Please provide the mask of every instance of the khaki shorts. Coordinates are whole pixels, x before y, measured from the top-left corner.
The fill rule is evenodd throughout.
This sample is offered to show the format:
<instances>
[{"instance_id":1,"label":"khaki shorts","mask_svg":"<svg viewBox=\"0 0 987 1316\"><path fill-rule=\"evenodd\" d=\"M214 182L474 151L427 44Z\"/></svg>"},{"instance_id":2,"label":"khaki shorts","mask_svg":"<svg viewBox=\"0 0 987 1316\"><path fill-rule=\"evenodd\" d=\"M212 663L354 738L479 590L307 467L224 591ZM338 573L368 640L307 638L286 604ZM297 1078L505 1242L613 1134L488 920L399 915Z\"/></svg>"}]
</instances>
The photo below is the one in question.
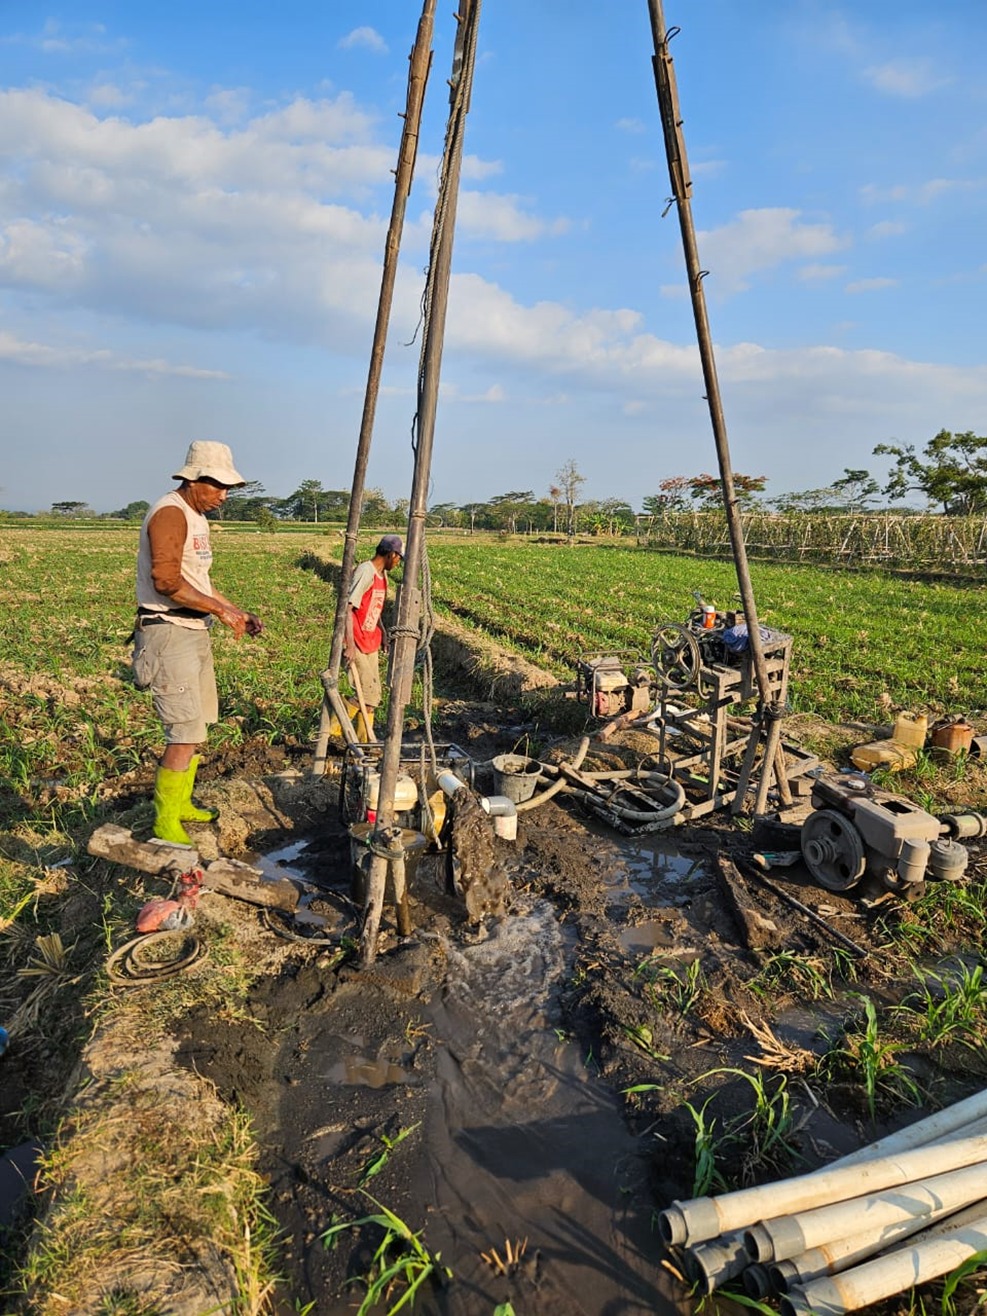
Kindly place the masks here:
<instances>
[{"instance_id":1,"label":"khaki shorts","mask_svg":"<svg viewBox=\"0 0 987 1316\"><path fill-rule=\"evenodd\" d=\"M155 710L163 725L166 743L200 744L207 739L207 726L218 719L218 701L209 631L166 623L138 626L132 661L135 681L139 688L150 689Z\"/></svg>"},{"instance_id":2,"label":"khaki shorts","mask_svg":"<svg viewBox=\"0 0 987 1316\"><path fill-rule=\"evenodd\" d=\"M364 702L368 710L376 709L380 704L382 695L379 665L380 651L368 655L356 649L354 659L349 665L351 671L355 668L361 687Z\"/></svg>"}]
</instances>

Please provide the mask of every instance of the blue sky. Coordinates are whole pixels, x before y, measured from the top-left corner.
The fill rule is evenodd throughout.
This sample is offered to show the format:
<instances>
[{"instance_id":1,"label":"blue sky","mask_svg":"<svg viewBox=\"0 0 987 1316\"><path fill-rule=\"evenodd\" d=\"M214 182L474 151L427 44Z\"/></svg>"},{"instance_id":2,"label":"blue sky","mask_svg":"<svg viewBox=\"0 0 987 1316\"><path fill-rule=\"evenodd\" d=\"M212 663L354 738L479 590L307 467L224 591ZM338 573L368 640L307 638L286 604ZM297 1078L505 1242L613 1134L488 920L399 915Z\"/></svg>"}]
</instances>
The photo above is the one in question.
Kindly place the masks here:
<instances>
[{"instance_id":1,"label":"blue sky","mask_svg":"<svg viewBox=\"0 0 987 1316\"><path fill-rule=\"evenodd\" d=\"M105 511L163 491L193 437L229 441L241 471L281 497L310 477L333 489L349 487L363 399L417 0L134 4L120 0L4 0L0 19L0 506L32 511L74 497ZM884 476L888 461L871 456L877 442L924 444L941 428L987 433L987 358L981 325L987 280L987 84L982 75L987 9L982 1L665 0L691 170L695 221L735 470L769 477L768 494L824 486L853 466ZM664 478L716 470L675 213L662 216L669 190L652 75L647 0L485 0L467 142L432 473L432 502L466 502L527 488L542 497L570 457L586 478L584 497L626 499L636 509ZM418 170L410 204L368 481L394 499L410 492L417 318L446 109L454 4L440 4Z\"/></svg>"}]
</instances>

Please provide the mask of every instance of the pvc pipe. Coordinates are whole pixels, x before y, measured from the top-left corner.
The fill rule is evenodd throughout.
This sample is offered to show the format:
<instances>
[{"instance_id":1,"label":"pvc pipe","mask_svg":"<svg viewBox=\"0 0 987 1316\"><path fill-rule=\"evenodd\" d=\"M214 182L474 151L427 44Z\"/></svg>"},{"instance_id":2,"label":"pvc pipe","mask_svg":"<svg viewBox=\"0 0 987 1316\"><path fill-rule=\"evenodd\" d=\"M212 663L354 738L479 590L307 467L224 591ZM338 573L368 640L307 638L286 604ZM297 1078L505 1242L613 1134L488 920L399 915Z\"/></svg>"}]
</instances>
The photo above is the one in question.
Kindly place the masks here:
<instances>
[{"instance_id":1,"label":"pvc pipe","mask_svg":"<svg viewBox=\"0 0 987 1316\"><path fill-rule=\"evenodd\" d=\"M749 1297L757 1301L761 1301L771 1295L773 1289L768 1270L765 1266L755 1263L747 1266L743 1272L743 1281L745 1290Z\"/></svg>"},{"instance_id":2,"label":"pvc pipe","mask_svg":"<svg viewBox=\"0 0 987 1316\"><path fill-rule=\"evenodd\" d=\"M739 1275L749 1263L750 1259L744 1246L743 1232L738 1230L709 1241L700 1243L684 1252L683 1258L691 1280L705 1293L710 1294L718 1287Z\"/></svg>"},{"instance_id":3,"label":"pvc pipe","mask_svg":"<svg viewBox=\"0 0 987 1316\"><path fill-rule=\"evenodd\" d=\"M816 1209L760 1221L744 1232L744 1243L752 1261L763 1263L784 1260L832 1242L918 1218L926 1223L940 1209L955 1211L983 1197L987 1186L987 1166L981 1163L921 1180L910 1180L902 1187L836 1202Z\"/></svg>"},{"instance_id":4,"label":"pvc pipe","mask_svg":"<svg viewBox=\"0 0 987 1316\"><path fill-rule=\"evenodd\" d=\"M826 1168L855 1164L894 1152L928 1144L947 1135L956 1134L974 1121L987 1118L987 1088L969 1097L841 1158Z\"/></svg>"},{"instance_id":5,"label":"pvc pipe","mask_svg":"<svg viewBox=\"0 0 987 1316\"><path fill-rule=\"evenodd\" d=\"M485 811L494 819L494 826L495 834L504 840L515 840L517 836L517 804L506 796L481 797L480 802Z\"/></svg>"},{"instance_id":6,"label":"pvc pipe","mask_svg":"<svg viewBox=\"0 0 987 1316\"><path fill-rule=\"evenodd\" d=\"M793 1291L781 1299L781 1316L839 1316L843 1313L856 1310L948 1273L973 1255L987 1248L987 1212L976 1221L908 1245L837 1275L821 1278Z\"/></svg>"},{"instance_id":7,"label":"pvc pipe","mask_svg":"<svg viewBox=\"0 0 987 1316\"><path fill-rule=\"evenodd\" d=\"M922 1238L947 1231L976 1220L984 1213L984 1203L979 1200L957 1213L950 1207L944 1207L931 1215L903 1221L898 1224L841 1239L807 1251L794 1258L777 1262L768 1267L768 1274L775 1292L784 1293L820 1278L846 1270L880 1252L889 1250L889 1245L900 1243L906 1238L921 1234Z\"/></svg>"},{"instance_id":8,"label":"pvc pipe","mask_svg":"<svg viewBox=\"0 0 987 1316\"><path fill-rule=\"evenodd\" d=\"M465 787L465 783L454 773L450 770L446 769L438 773L436 780L438 784L445 794L451 797L459 790Z\"/></svg>"},{"instance_id":9,"label":"pvc pipe","mask_svg":"<svg viewBox=\"0 0 987 1316\"><path fill-rule=\"evenodd\" d=\"M894 1152L987 1132L987 1093L986 1089L838 1159L813 1173L830 1171ZM894 1238L903 1238L927 1225L930 1220L939 1218L945 1213L939 1210L934 1216L922 1217L910 1223L909 1228L894 1226L883 1232L885 1241L857 1254L853 1249L866 1246L855 1229L851 1240L834 1240L788 1260L776 1261L768 1270L775 1291L786 1292L789 1286L847 1267L884 1248ZM740 1229L689 1247L683 1257L692 1279L704 1292L710 1293L742 1272L750 1259L744 1247L744 1231ZM830 1265L830 1257L835 1263L841 1242L851 1249L838 1265Z\"/></svg>"},{"instance_id":10,"label":"pvc pipe","mask_svg":"<svg viewBox=\"0 0 987 1316\"><path fill-rule=\"evenodd\" d=\"M517 808L516 803L506 796L491 796L481 797L481 805L490 816L516 816Z\"/></svg>"},{"instance_id":11,"label":"pvc pipe","mask_svg":"<svg viewBox=\"0 0 987 1316\"><path fill-rule=\"evenodd\" d=\"M921 1147L906 1152L836 1169L825 1169L772 1184L743 1189L714 1198L703 1197L682 1202L676 1201L659 1215L659 1228L666 1245L687 1245L713 1238L724 1232L749 1226L754 1221L825 1205L904 1184L942 1172L987 1160L987 1136L961 1138L933 1147Z\"/></svg>"}]
</instances>

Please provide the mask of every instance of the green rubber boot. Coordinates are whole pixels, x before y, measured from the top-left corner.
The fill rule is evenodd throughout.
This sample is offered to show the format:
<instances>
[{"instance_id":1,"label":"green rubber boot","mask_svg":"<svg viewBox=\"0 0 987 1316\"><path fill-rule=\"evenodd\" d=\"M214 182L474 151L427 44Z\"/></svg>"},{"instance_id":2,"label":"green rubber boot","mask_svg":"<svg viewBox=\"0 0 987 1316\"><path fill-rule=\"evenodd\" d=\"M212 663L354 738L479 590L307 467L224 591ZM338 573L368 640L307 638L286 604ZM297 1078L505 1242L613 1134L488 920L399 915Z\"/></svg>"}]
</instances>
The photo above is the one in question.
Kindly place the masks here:
<instances>
[{"instance_id":1,"label":"green rubber boot","mask_svg":"<svg viewBox=\"0 0 987 1316\"><path fill-rule=\"evenodd\" d=\"M154 837L174 844L191 845L191 841L181 824L181 816L187 773L159 767L155 781L154 793L155 821L153 831Z\"/></svg>"},{"instance_id":2,"label":"green rubber boot","mask_svg":"<svg viewBox=\"0 0 987 1316\"><path fill-rule=\"evenodd\" d=\"M184 785L182 802L179 814L180 820L207 823L214 822L219 816L219 811L215 809L199 807L193 803L192 798L197 770L200 760L200 756L196 755L190 761L189 767L184 776Z\"/></svg>"}]
</instances>

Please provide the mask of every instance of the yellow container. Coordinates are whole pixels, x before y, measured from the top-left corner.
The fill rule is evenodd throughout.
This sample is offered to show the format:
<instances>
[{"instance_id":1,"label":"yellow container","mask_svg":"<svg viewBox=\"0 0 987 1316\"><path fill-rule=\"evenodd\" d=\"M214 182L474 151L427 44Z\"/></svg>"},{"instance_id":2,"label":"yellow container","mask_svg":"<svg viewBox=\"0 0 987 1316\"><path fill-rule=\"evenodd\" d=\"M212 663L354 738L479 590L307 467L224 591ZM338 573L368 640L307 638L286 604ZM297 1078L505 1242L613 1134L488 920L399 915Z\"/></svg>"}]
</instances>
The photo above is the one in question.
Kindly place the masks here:
<instances>
[{"instance_id":1,"label":"yellow container","mask_svg":"<svg viewBox=\"0 0 987 1316\"><path fill-rule=\"evenodd\" d=\"M896 716L892 733L891 739L899 745L924 748L928 730L928 719L926 715L907 712L901 712Z\"/></svg>"},{"instance_id":2,"label":"yellow container","mask_svg":"<svg viewBox=\"0 0 987 1316\"><path fill-rule=\"evenodd\" d=\"M890 771L899 771L915 764L917 756L917 747L906 745L887 739L858 746L853 749L850 756L854 766L863 771L869 771L882 766Z\"/></svg>"}]
</instances>

